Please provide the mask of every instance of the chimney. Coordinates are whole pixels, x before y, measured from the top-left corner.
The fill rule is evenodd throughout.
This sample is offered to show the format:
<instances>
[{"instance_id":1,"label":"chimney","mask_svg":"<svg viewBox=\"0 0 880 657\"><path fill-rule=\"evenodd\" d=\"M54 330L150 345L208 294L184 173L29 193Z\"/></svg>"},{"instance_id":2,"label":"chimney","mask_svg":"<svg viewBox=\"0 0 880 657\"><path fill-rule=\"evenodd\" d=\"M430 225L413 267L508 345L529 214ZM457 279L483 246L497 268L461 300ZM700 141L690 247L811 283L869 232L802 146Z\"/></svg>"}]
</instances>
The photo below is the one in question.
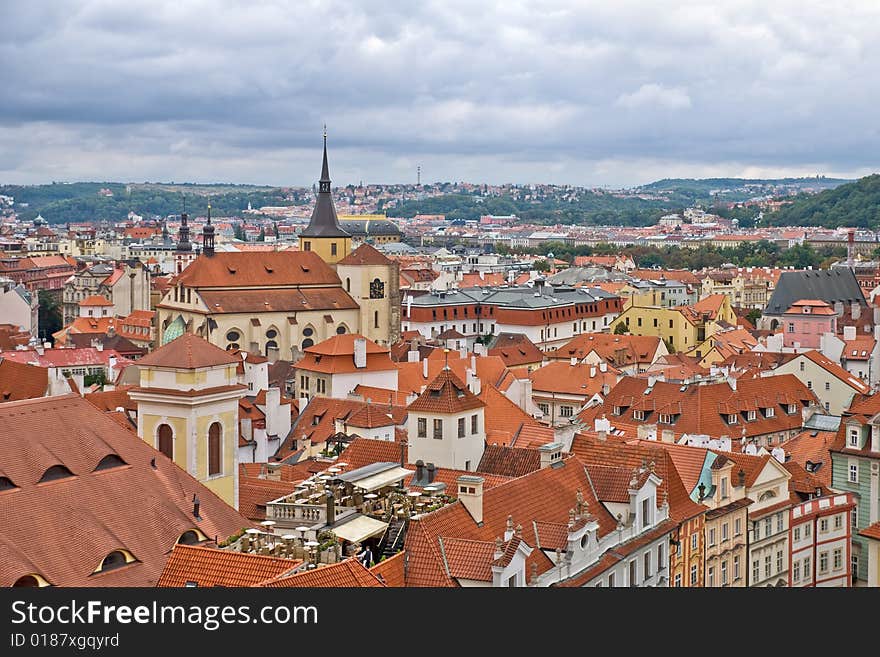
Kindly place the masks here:
<instances>
[{"instance_id":1,"label":"chimney","mask_svg":"<svg viewBox=\"0 0 880 657\"><path fill-rule=\"evenodd\" d=\"M607 364L604 360L599 363L599 370L602 374L607 372Z\"/></svg>"},{"instance_id":2,"label":"chimney","mask_svg":"<svg viewBox=\"0 0 880 657\"><path fill-rule=\"evenodd\" d=\"M637 439L642 440L656 440L657 428L656 424L639 424L637 427Z\"/></svg>"},{"instance_id":3,"label":"chimney","mask_svg":"<svg viewBox=\"0 0 880 657\"><path fill-rule=\"evenodd\" d=\"M843 326L843 336L845 341L851 341L856 339L856 326ZM852 304L855 306L856 304Z\"/></svg>"},{"instance_id":4,"label":"chimney","mask_svg":"<svg viewBox=\"0 0 880 657\"><path fill-rule=\"evenodd\" d=\"M570 366L572 366L573 367L577 365L577 358L573 356L573 357L570 358Z\"/></svg>"},{"instance_id":5,"label":"chimney","mask_svg":"<svg viewBox=\"0 0 880 657\"><path fill-rule=\"evenodd\" d=\"M844 311L844 307L843 302L838 300L834 302L834 309L835 313L838 317L842 316Z\"/></svg>"},{"instance_id":6,"label":"chimney","mask_svg":"<svg viewBox=\"0 0 880 657\"><path fill-rule=\"evenodd\" d=\"M851 305L851 312L852 320L859 320L861 313L861 306L858 301L854 301Z\"/></svg>"},{"instance_id":7,"label":"chimney","mask_svg":"<svg viewBox=\"0 0 880 657\"><path fill-rule=\"evenodd\" d=\"M665 443L674 443L674 432L670 429L663 429L661 432L661 441Z\"/></svg>"},{"instance_id":8,"label":"chimney","mask_svg":"<svg viewBox=\"0 0 880 657\"><path fill-rule=\"evenodd\" d=\"M359 337L354 339L354 366L359 369L365 368L367 364L366 347L366 339L362 337Z\"/></svg>"},{"instance_id":9,"label":"chimney","mask_svg":"<svg viewBox=\"0 0 880 657\"><path fill-rule=\"evenodd\" d=\"M591 366L590 369L590 378L595 378L596 374L596 370L597 371L595 366Z\"/></svg>"},{"instance_id":10,"label":"chimney","mask_svg":"<svg viewBox=\"0 0 880 657\"><path fill-rule=\"evenodd\" d=\"M95 348L98 352L102 352L104 347L103 343L101 342L96 342L95 347Z\"/></svg>"},{"instance_id":11,"label":"chimney","mask_svg":"<svg viewBox=\"0 0 880 657\"><path fill-rule=\"evenodd\" d=\"M335 523L335 500L334 496L332 492L328 492L326 500L326 514L327 518L326 523L327 525L331 525Z\"/></svg>"},{"instance_id":12,"label":"chimney","mask_svg":"<svg viewBox=\"0 0 880 657\"><path fill-rule=\"evenodd\" d=\"M415 464L416 468L416 475L415 480L421 483L425 480L425 470L424 463L422 459L418 459Z\"/></svg>"},{"instance_id":13,"label":"chimney","mask_svg":"<svg viewBox=\"0 0 880 657\"><path fill-rule=\"evenodd\" d=\"M473 348L473 353L476 355L483 356L487 354L486 347L481 343L474 343Z\"/></svg>"},{"instance_id":14,"label":"chimney","mask_svg":"<svg viewBox=\"0 0 880 657\"><path fill-rule=\"evenodd\" d=\"M201 520L200 513L200 501L197 494L194 493L192 503L193 501L193 516L197 519Z\"/></svg>"},{"instance_id":15,"label":"chimney","mask_svg":"<svg viewBox=\"0 0 880 657\"><path fill-rule=\"evenodd\" d=\"M480 476L470 475L461 475L457 479L458 498L478 526L482 526L483 516L483 490L484 478Z\"/></svg>"},{"instance_id":16,"label":"chimney","mask_svg":"<svg viewBox=\"0 0 880 657\"><path fill-rule=\"evenodd\" d=\"M426 466L426 470L427 480L430 485L432 482L433 484L437 468L433 462L429 462Z\"/></svg>"},{"instance_id":17,"label":"chimney","mask_svg":"<svg viewBox=\"0 0 880 657\"><path fill-rule=\"evenodd\" d=\"M42 344L38 344L35 348L36 352L39 356L43 356L44 354L44 347Z\"/></svg>"},{"instance_id":18,"label":"chimney","mask_svg":"<svg viewBox=\"0 0 880 657\"><path fill-rule=\"evenodd\" d=\"M427 379L428 377L428 363L427 359L423 359L422 361L423 369L422 367L422 372L423 378Z\"/></svg>"},{"instance_id":19,"label":"chimney","mask_svg":"<svg viewBox=\"0 0 880 657\"><path fill-rule=\"evenodd\" d=\"M565 445L561 442L552 442L539 447L540 459L540 469L542 469L562 463L562 451Z\"/></svg>"},{"instance_id":20,"label":"chimney","mask_svg":"<svg viewBox=\"0 0 880 657\"><path fill-rule=\"evenodd\" d=\"M847 243L847 266L852 270L854 266L854 252L855 230L850 228L848 232Z\"/></svg>"},{"instance_id":21,"label":"chimney","mask_svg":"<svg viewBox=\"0 0 880 657\"><path fill-rule=\"evenodd\" d=\"M400 446L400 467L406 467L407 451L407 443L401 441Z\"/></svg>"},{"instance_id":22,"label":"chimney","mask_svg":"<svg viewBox=\"0 0 880 657\"><path fill-rule=\"evenodd\" d=\"M475 374L477 371L476 356L477 355L473 354L471 355L470 366L471 369Z\"/></svg>"}]
</instances>

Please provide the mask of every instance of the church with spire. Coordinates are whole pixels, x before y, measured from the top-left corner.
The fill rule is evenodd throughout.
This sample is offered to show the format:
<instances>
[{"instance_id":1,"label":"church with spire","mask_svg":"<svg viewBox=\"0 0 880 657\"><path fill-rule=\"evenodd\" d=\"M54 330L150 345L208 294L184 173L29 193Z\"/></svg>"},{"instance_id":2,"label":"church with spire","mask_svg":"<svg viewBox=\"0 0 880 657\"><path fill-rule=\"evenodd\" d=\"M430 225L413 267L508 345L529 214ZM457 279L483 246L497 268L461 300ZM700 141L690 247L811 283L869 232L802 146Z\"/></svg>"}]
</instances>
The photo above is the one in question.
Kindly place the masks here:
<instances>
[{"instance_id":1,"label":"church with spire","mask_svg":"<svg viewBox=\"0 0 880 657\"><path fill-rule=\"evenodd\" d=\"M340 227L331 192L331 180L329 174L326 127L324 134L323 159L322 169L316 203L308 226L301 232L299 245L301 251L312 251L318 254L328 264L333 265L348 256L351 251L351 235Z\"/></svg>"},{"instance_id":2,"label":"church with spire","mask_svg":"<svg viewBox=\"0 0 880 657\"><path fill-rule=\"evenodd\" d=\"M319 190L309 225L300 234L300 250L227 252L214 250L214 226L209 205L207 223L203 226L201 254L189 241L189 227L182 215L176 253L183 260L193 258L176 273L162 300L157 304L159 344L164 345L184 333L193 333L226 350L238 349L267 356L270 360L298 360L305 349L336 335L358 333L384 346L396 343L400 334L399 264L390 260L369 244L364 244L352 251L351 236L340 227L331 193L326 136L325 131L322 169Z\"/></svg>"}]
</instances>

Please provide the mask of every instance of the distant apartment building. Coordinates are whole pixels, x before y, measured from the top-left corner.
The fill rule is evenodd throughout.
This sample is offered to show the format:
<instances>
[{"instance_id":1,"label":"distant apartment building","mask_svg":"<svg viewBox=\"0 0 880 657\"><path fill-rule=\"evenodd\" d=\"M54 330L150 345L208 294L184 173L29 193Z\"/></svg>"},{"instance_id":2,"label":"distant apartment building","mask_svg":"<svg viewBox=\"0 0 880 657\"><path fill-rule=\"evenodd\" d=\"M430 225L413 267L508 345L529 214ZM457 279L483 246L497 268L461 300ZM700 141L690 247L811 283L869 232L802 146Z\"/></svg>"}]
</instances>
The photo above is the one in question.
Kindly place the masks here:
<instances>
[{"instance_id":1,"label":"distant apartment building","mask_svg":"<svg viewBox=\"0 0 880 657\"><path fill-rule=\"evenodd\" d=\"M62 295L63 305L63 321L65 325L73 321L79 314L79 303L88 297L98 295L105 297L112 303L114 314L125 316L136 310L150 310L150 277L148 269L144 266L129 267L126 263L120 266L104 263L100 263L77 272L66 281Z\"/></svg>"},{"instance_id":2,"label":"distant apartment building","mask_svg":"<svg viewBox=\"0 0 880 657\"><path fill-rule=\"evenodd\" d=\"M852 512L856 507L856 495L849 493L837 495L820 496L793 506L790 510L790 540L791 550L790 561L789 586L800 587L850 587L853 581L851 567Z\"/></svg>"}]
</instances>

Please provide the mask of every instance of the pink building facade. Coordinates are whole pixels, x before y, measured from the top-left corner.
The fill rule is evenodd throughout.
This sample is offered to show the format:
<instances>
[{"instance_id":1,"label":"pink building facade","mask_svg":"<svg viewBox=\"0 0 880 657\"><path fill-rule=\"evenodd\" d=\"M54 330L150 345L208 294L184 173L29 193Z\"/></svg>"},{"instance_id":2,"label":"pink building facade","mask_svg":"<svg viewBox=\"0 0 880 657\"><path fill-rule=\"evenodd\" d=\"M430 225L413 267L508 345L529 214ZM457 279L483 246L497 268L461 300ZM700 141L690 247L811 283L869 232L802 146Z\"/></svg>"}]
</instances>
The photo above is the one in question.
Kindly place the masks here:
<instances>
[{"instance_id":1,"label":"pink building facade","mask_svg":"<svg viewBox=\"0 0 880 657\"><path fill-rule=\"evenodd\" d=\"M825 302L818 300L800 300L791 306L783 315L783 346L787 348L819 349L822 335L829 332L836 333L837 316L832 307Z\"/></svg>"}]
</instances>

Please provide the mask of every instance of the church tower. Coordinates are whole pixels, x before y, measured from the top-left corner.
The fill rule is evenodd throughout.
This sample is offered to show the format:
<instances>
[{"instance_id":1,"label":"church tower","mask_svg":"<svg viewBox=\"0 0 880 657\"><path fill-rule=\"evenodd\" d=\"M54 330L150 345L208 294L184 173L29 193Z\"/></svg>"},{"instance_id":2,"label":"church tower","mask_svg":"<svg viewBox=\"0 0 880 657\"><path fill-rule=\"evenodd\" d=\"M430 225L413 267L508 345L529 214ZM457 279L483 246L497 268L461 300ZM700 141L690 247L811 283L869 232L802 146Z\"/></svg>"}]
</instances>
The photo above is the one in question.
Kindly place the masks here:
<instances>
[{"instance_id":1,"label":"church tower","mask_svg":"<svg viewBox=\"0 0 880 657\"><path fill-rule=\"evenodd\" d=\"M130 397L138 406L138 436L168 457L233 507L238 508L238 419L239 401L247 392L247 388L239 383L237 368L242 360L188 332L137 361L140 377L139 385L129 390Z\"/></svg>"},{"instance_id":2,"label":"church tower","mask_svg":"<svg viewBox=\"0 0 880 657\"><path fill-rule=\"evenodd\" d=\"M323 162L317 200L309 224L301 233L299 245L301 251L314 251L327 263L332 266L348 255L351 249L351 235L340 227L331 194L326 137L326 129L324 135Z\"/></svg>"}]
</instances>

